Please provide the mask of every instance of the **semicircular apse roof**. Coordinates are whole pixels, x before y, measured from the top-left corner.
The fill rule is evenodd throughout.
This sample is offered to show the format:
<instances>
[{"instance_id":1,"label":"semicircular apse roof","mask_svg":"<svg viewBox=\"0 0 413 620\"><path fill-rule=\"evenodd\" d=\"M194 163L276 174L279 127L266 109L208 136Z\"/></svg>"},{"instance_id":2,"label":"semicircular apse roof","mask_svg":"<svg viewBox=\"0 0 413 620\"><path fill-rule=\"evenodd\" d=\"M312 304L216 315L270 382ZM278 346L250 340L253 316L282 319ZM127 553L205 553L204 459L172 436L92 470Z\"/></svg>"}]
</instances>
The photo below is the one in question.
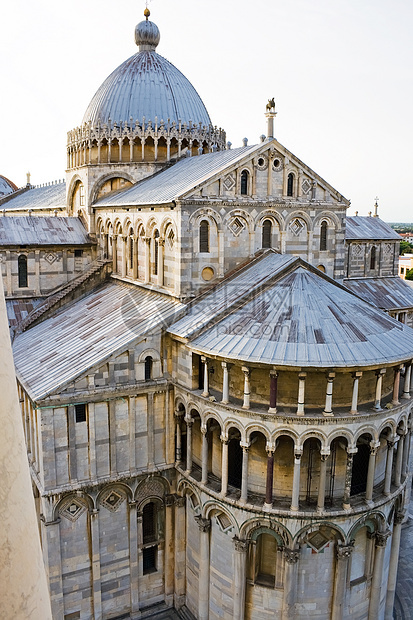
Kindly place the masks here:
<instances>
[{"instance_id":1,"label":"semicircular apse roof","mask_svg":"<svg viewBox=\"0 0 413 620\"><path fill-rule=\"evenodd\" d=\"M204 126L209 126L211 122L209 115L198 93L189 81L174 65L154 51L140 51L123 63L105 80L92 99L83 118L83 123L91 121L95 125L99 120L101 124L108 123L109 119L113 122L129 122L131 118L135 121L142 122L143 117L154 124L155 118L166 121L187 123L191 121L196 124L200 123Z\"/></svg>"}]
</instances>

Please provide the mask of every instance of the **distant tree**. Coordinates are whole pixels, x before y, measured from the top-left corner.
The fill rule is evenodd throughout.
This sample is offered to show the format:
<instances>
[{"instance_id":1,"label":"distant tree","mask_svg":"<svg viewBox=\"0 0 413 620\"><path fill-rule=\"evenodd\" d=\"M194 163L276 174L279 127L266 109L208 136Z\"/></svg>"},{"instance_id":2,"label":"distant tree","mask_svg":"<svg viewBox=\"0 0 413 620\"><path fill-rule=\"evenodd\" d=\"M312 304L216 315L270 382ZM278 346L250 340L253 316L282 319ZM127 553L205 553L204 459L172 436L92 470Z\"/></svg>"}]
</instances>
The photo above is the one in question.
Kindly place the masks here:
<instances>
[{"instance_id":1,"label":"distant tree","mask_svg":"<svg viewBox=\"0 0 413 620\"><path fill-rule=\"evenodd\" d=\"M402 255L406 253L411 253L413 250L413 246L409 243L406 241L402 240L400 243L400 255Z\"/></svg>"},{"instance_id":2,"label":"distant tree","mask_svg":"<svg viewBox=\"0 0 413 620\"><path fill-rule=\"evenodd\" d=\"M413 280L413 269L409 269L406 274L405 279L408 280Z\"/></svg>"}]
</instances>

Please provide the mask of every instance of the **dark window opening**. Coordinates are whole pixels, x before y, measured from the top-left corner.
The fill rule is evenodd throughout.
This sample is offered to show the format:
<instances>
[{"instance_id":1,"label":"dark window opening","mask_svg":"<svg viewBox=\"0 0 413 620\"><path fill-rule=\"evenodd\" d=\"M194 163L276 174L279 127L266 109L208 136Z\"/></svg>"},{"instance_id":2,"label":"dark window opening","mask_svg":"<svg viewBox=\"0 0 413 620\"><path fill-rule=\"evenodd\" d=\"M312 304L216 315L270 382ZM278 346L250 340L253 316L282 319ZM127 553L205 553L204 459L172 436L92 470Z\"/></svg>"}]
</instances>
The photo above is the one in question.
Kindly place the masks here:
<instances>
[{"instance_id":1,"label":"dark window opening","mask_svg":"<svg viewBox=\"0 0 413 620\"><path fill-rule=\"evenodd\" d=\"M198 388L203 390L204 388L204 365L202 361L201 356L197 356L198 358Z\"/></svg>"},{"instance_id":2,"label":"dark window opening","mask_svg":"<svg viewBox=\"0 0 413 620\"><path fill-rule=\"evenodd\" d=\"M148 543L156 541L156 534L157 536L156 527L156 508L154 502L150 502L144 506L142 514L142 521L143 543Z\"/></svg>"},{"instance_id":3,"label":"dark window opening","mask_svg":"<svg viewBox=\"0 0 413 620\"><path fill-rule=\"evenodd\" d=\"M143 549L143 574L147 574L152 573L157 571L156 561L157 559L157 545L146 548Z\"/></svg>"},{"instance_id":4,"label":"dark window opening","mask_svg":"<svg viewBox=\"0 0 413 620\"><path fill-rule=\"evenodd\" d=\"M287 183L287 196L293 196L294 177L295 176L291 173L288 174Z\"/></svg>"},{"instance_id":5,"label":"dark window opening","mask_svg":"<svg viewBox=\"0 0 413 620\"><path fill-rule=\"evenodd\" d=\"M154 246L154 275L158 275L158 257L159 237L159 232L155 231L154 237L155 241Z\"/></svg>"},{"instance_id":6,"label":"dark window opening","mask_svg":"<svg viewBox=\"0 0 413 620\"><path fill-rule=\"evenodd\" d=\"M130 237L129 240L129 257L130 269L133 269L133 265L134 247L134 242L132 237Z\"/></svg>"},{"instance_id":7,"label":"dark window opening","mask_svg":"<svg viewBox=\"0 0 413 620\"><path fill-rule=\"evenodd\" d=\"M257 541L257 554L255 572L256 570L256 576L255 580L259 585L274 588L276 579L277 549L277 540L270 534L261 534Z\"/></svg>"},{"instance_id":8,"label":"dark window opening","mask_svg":"<svg viewBox=\"0 0 413 620\"><path fill-rule=\"evenodd\" d=\"M262 231L262 248L267 249L265 248L270 248L272 247L271 242L271 236L272 224L270 220L266 220L263 222Z\"/></svg>"},{"instance_id":9,"label":"dark window opening","mask_svg":"<svg viewBox=\"0 0 413 620\"><path fill-rule=\"evenodd\" d=\"M376 267L376 248L374 245L371 250L370 259L370 269L374 270Z\"/></svg>"},{"instance_id":10,"label":"dark window opening","mask_svg":"<svg viewBox=\"0 0 413 620\"><path fill-rule=\"evenodd\" d=\"M86 405L84 404L78 404L80 405L75 405L75 419L76 423L85 422L86 422L87 418L86 413Z\"/></svg>"},{"instance_id":11,"label":"dark window opening","mask_svg":"<svg viewBox=\"0 0 413 620\"><path fill-rule=\"evenodd\" d=\"M199 249L200 253L208 253L209 251L209 225L208 221L204 220L200 223L199 233L200 237L200 245Z\"/></svg>"},{"instance_id":12,"label":"dark window opening","mask_svg":"<svg viewBox=\"0 0 413 620\"><path fill-rule=\"evenodd\" d=\"M20 288L27 287L28 287L28 278L27 257L24 255L20 255L18 259L18 280L19 286Z\"/></svg>"},{"instance_id":13,"label":"dark window opening","mask_svg":"<svg viewBox=\"0 0 413 620\"><path fill-rule=\"evenodd\" d=\"M327 223L328 222L324 221L321 223L320 240L320 251L326 251L327 249Z\"/></svg>"},{"instance_id":14,"label":"dark window opening","mask_svg":"<svg viewBox=\"0 0 413 620\"><path fill-rule=\"evenodd\" d=\"M358 451L354 455L353 459L351 489L350 495L355 495L366 491L368 469L370 453L370 448L368 444L357 444Z\"/></svg>"},{"instance_id":15,"label":"dark window opening","mask_svg":"<svg viewBox=\"0 0 413 620\"><path fill-rule=\"evenodd\" d=\"M243 452L240 443L239 439L234 438L229 441L228 448L228 483L233 486L239 489L241 488L242 476L242 470Z\"/></svg>"},{"instance_id":16,"label":"dark window opening","mask_svg":"<svg viewBox=\"0 0 413 620\"><path fill-rule=\"evenodd\" d=\"M249 175L247 171L244 170L241 174L241 195L247 195L248 193L248 179Z\"/></svg>"},{"instance_id":17,"label":"dark window opening","mask_svg":"<svg viewBox=\"0 0 413 620\"><path fill-rule=\"evenodd\" d=\"M75 249L74 254L75 257L77 258L82 257L83 253L83 250L81 249Z\"/></svg>"},{"instance_id":18,"label":"dark window opening","mask_svg":"<svg viewBox=\"0 0 413 620\"><path fill-rule=\"evenodd\" d=\"M145 358L145 381L147 381L152 379L153 364L153 357L149 356Z\"/></svg>"}]
</instances>

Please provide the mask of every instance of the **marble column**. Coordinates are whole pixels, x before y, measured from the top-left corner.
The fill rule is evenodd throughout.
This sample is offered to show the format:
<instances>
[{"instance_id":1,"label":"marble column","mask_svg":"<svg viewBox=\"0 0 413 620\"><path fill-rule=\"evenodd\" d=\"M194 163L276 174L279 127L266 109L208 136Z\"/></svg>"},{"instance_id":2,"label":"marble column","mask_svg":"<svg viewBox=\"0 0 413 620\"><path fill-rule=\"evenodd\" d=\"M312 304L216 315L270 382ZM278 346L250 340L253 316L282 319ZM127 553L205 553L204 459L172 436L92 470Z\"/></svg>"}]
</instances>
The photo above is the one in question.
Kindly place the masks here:
<instances>
[{"instance_id":1,"label":"marble column","mask_svg":"<svg viewBox=\"0 0 413 620\"><path fill-rule=\"evenodd\" d=\"M149 237L144 237L145 245L145 277L144 282L149 284L150 280L150 271L151 255L150 251L151 247L151 238Z\"/></svg>"},{"instance_id":2,"label":"marble column","mask_svg":"<svg viewBox=\"0 0 413 620\"><path fill-rule=\"evenodd\" d=\"M196 516L195 519L197 521L200 532L200 552L199 575L199 590L198 613L198 620L209 620L209 594L210 572L210 530L211 524L209 519L206 519L200 516Z\"/></svg>"},{"instance_id":3,"label":"marble column","mask_svg":"<svg viewBox=\"0 0 413 620\"><path fill-rule=\"evenodd\" d=\"M249 368L246 367L242 367L242 371L244 375L244 388L243 403L242 408L245 409L249 409L250 407L250 372Z\"/></svg>"},{"instance_id":4,"label":"marble column","mask_svg":"<svg viewBox=\"0 0 413 620\"><path fill-rule=\"evenodd\" d=\"M385 613L385 620L393 620L393 612L395 596L396 585L398 565L399 558L400 544L402 524L405 517L405 512L396 512L394 519L394 523L392 535L392 540L389 567Z\"/></svg>"},{"instance_id":5,"label":"marble column","mask_svg":"<svg viewBox=\"0 0 413 620\"><path fill-rule=\"evenodd\" d=\"M333 388L333 383L335 376L335 372L327 372L327 387L326 392L325 407L322 415L329 417L333 416L332 404Z\"/></svg>"},{"instance_id":6,"label":"marble column","mask_svg":"<svg viewBox=\"0 0 413 620\"><path fill-rule=\"evenodd\" d=\"M175 500L175 534L174 573L174 600L176 609L180 609L185 603L186 575L186 497L177 496Z\"/></svg>"},{"instance_id":7,"label":"marble column","mask_svg":"<svg viewBox=\"0 0 413 620\"><path fill-rule=\"evenodd\" d=\"M201 360L203 364L204 368L204 386L203 391L201 395L206 398L207 397L209 397L209 384L208 365L208 361L206 357L205 356L201 356Z\"/></svg>"},{"instance_id":8,"label":"marble column","mask_svg":"<svg viewBox=\"0 0 413 620\"><path fill-rule=\"evenodd\" d=\"M411 362L406 365L406 366L404 382L403 390L402 399L410 399L411 395L410 396L411 378L412 362Z\"/></svg>"},{"instance_id":9,"label":"marble column","mask_svg":"<svg viewBox=\"0 0 413 620\"><path fill-rule=\"evenodd\" d=\"M181 462L182 454L182 432L181 425L182 417L182 413L178 411L175 412L176 430L176 446L175 461L178 466Z\"/></svg>"},{"instance_id":10,"label":"marble column","mask_svg":"<svg viewBox=\"0 0 413 620\"><path fill-rule=\"evenodd\" d=\"M273 501L273 488L274 466L274 446L267 446L267 463L266 486L266 496L265 500L264 509L271 509Z\"/></svg>"},{"instance_id":11,"label":"marble column","mask_svg":"<svg viewBox=\"0 0 413 620\"><path fill-rule=\"evenodd\" d=\"M331 620L342 620L345 606L345 600L347 588L347 575L349 559L354 548L352 544L342 546L338 544L336 548L336 565L334 581L333 600Z\"/></svg>"},{"instance_id":12,"label":"marble column","mask_svg":"<svg viewBox=\"0 0 413 620\"><path fill-rule=\"evenodd\" d=\"M366 502L372 502L373 493L374 485L375 472L376 458L378 451L380 447L380 442L375 442L371 441L370 444L370 451L368 469L366 488L366 494L365 496Z\"/></svg>"},{"instance_id":13,"label":"marble column","mask_svg":"<svg viewBox=\"0 0 413 620\"><path fill-rule=\"evenodd\" d=\"M158 238L158 285L163 287L164 283L164 253L165 239L163 238Z\"/></svg>"},{"instance_id":14,"label":"marble column","mask_svg":"<svg viewBox=\"0 0 413 620\"><path fill-rule=\"evenodd\" d=\"M298 451L296 447L294 450L294 459L293 482L292 497L292 501L290 509L293 511L299 511L299 501L300 479L300 467L301 463L302 451Z\"/></svg>"},{"instance_id":15,"label":"marble column","mask_svg":"<svg viewBox=\"0 0 413 620\"><path fill-rule=\"evenodd\" d=\"M383 377L386 372L386 368L383 368L376 371L376 383L375 398L375 402L374 409L379 410L381 410L381 405L382 387Z\"/></svg>"},{"instance_id":16,"label":"marble column","mask_svg":"<svg viewBox=\"0 0 413 620\"><path fill-rule=\"evenodd\" d=\"M386 466L384 488L384 494L389 496L391 492L392 472L393 458L394 452L395 440L393 437L387 441L387 448L388 452L387 453Z\"/></svg>"},{"instance_id":17,"label":"marble column","mask_svg":"<svg viewBox=\"0 0 413 620\"><path fill-rule=\"evenodd\" d=\"M223 371L223 385L222 400L222 404L227 404L229 401L229 380L228 365L226 362L222 362L221 364Z\"/></svg>"},{"instance_id":18,"label":"marble column","mask_svg":"<svg viewBox=\"0 0 413 620\"><path fill-rule=\"evenodd\" d=\"M397 445L396 463L395 470L395 479L394 481L396 486L400 486L401 482L402 468L403 455L404 449L404 442L405 436L403 431L398 432L399 438Z\"/></svg>"},{"instance_id":19,"label":"marble column","mask_svg":"<svg viewBox=\"0 0 413 620\"><path fill-rule=\"evenodd\" d=\"M305 414L305 382L307 374L306 372L300 372L298 375L299 384L298 387L298 396L297 415L302 416Z\"/></svg>"},{"instance_id":20,"label":"marble column","mask_svg":"<svg viewBox=\"0 0 413 620\"><path fill-rule=\"evenodd\" d=\"M403 444L403 449L402 470L402 476L406 476L408 473L409 448L410 444L410 433L408 429L405 434L405 436Z\"/></svg>"},{"instance_id":21,"label":"marble column","mask_svg":"<svg viewBox=\"0 0 413 620\"><path fill-rule=\"evenodd\" d=\"M227 494L228 490L228 437L221 434L222 450L222 454L221 477L221 494L224 498Z\"/></svg>"},{"instance_id":22,"label":"marble column","mask_svg":"<svg viewBox=\"0 0 413 620\"><path fill-rule=\"evenodd\" d=\"M359 381L363 374L360 370L356 372L352 373L353 381L353 385L352 402L350 414L357 414L358 398Z\"/></svg>"},{"instance_id":23,"label":"marble column","mask_svg":"<svg viewBox=\"0 0 413 620\"><path fill-rule=\"evenodd\" d=\"M121 274L124 278L127 274L127 250L128 246L127 244L128 238L125 234L125 236L120 236L122 247L122 257Z\"/></svg>"},{"instance_id":24,"label":"marble column","mask_svg":"<svg viewBox=\"0 0 413 620\"><path fill-rule=\"evenodd\" d=\"M202 441L202 465L201 484L207 484L208 480L208 446L207 427L201 427Z\"/></svg>"},{"instance_id":25,"label":"marble column","mask_svg":"<svg viewBox=\"0 0 413 620\"><path fill-rule=\"evenodd\" d=\"M375 554L373 572L370 594L370 602L369 607L368 620L378 620L380 617L380 604L383 575L383 568L385 551L387 540L390 535L390 531L384 532L376 532L375 537Z\"/></svg>"},{"instance_id":26,"label":"marble column","mask_svg":"<svg viewBox=\"0 0 413 620\"><path fill-rule=\"evenodd\" d=\"M185 417L185 419L187 426L187 453L186 474L190 474L192 470L192 431L193 419L190 417Z\"/></svg>"},{"instance_id":27,"label":"marble column","mask_svg":"<svg viewBox=\"0 0 413 620\"><path fill-rule=\"evenodd\" d=\"M325 504L325 489L326 483L327 461L330 452L329 448L328 451L321 451L320 458L320 469L319 486L318 493L317 512L323 512Z\"/></svg>"},{"instance_id":28,"label":"marble column","mask_svg":"<svg viewBox=\"0 0 413 620\"><path fill-rule=\"evenodd\" d=\"M278 372L274 369L270 371L270 403L268 411L270 413L277 413L277 402L278 380Z\"/></svg>"},{"instance_id":29,"label":"marble column","mask_svg":"<svg viewBox=\"0 0 413 620\"><path fill-rule=\"evenodd\" d=\"M400 375L402 367L402 364L394 369L393 393L392 398L392 404L396 406L400 404L399 397L400 379Z\"/></svg>"},{"instance_id":30,"label":"marble column","mask_svg":"<svg viewBox=\"0 0 413 620\"><path fill-rule=\"evenodd\" d=\"M242 540L235 536L233 539L235 546L235 561L234 566L235 570L234 579L234 605L233 618L237 620L244 620L245 612L246 575L246 567L247 559L248 543L246 540Z\"/></svg>"},{"instance_id":31,"label":"marble column","mask_svg":"<svg viewBox=\"0 0 413 620\"><path fill-rule=\"evenodd\" d=\"M284 584L282 608L282 620L293 620L295 617L295 611L294 609L297 596L297 571L300 552L299 550L291 549L284 547L283 552L283 556L285 561L284 578Z\"/></svg>"},{"instance_id":32,"label":"marble column","mask_svg":"<svg viewBox=\"0 0 413 620\"><path fill-rule=\"evenodd\" d=\"M358 451L356 447L354 448L347 448L347 459L346 466L345 481L343 503L343 510L350 510L350 503L351 487L352 479L353 455Z\"/></svg>"},{"instance_id":33,"label":"marble column","mask_svg":"<svg viewBox=\"0 0 413 620\"><path fill-rule=\"evenodd\" d=\"M246 504L248 497L248 455L249 445L245 445L241 444L243 452L242 467L242 473L241 492L240 501Z\"/></svg>"}]
</instances>

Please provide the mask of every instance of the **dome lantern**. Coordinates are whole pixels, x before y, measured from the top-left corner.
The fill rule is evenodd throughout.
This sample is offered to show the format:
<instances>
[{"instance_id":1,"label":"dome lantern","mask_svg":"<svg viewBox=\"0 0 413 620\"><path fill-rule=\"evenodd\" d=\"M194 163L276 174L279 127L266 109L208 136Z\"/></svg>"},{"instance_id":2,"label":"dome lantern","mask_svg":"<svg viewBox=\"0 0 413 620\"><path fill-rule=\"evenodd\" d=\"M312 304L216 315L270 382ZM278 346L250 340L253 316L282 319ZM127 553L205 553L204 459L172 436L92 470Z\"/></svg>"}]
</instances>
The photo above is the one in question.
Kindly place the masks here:
<instances>
[{"instance_id":1,"label":"dome lantern","mask_svg":"<svg viewBox=\"0 0 413 620\"><path fill-rule=\"evenodd\" d=\"M139 48L139 51L154 51L158 45L160 40L160 32L158 27L153 22L149 21L150 12L149 9L145 9L144 16L145 14L146 19L138 24L135 29L135 40L136 44Z\"/></svg>"}]
</instances>

